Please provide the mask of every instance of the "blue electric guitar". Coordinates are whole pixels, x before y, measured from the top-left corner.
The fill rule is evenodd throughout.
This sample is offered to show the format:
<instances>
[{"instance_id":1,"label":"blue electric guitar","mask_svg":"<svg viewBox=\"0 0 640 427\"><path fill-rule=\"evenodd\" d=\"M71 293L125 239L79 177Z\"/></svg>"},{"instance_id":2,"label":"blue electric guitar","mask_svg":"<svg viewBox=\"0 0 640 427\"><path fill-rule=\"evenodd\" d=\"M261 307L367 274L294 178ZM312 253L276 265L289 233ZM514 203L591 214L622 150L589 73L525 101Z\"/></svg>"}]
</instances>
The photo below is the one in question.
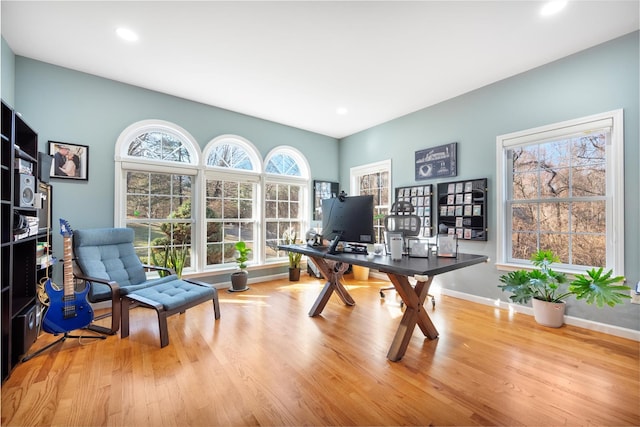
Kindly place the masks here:
<instances>
[{"instance_id":1,"label":"blue electric guitar","mask_svg":"<svg viewBox=\"0 0 640 427\"><path fill-rule=\"evenodd\" d=\"M45 283L45 290L49 298L49 307L43 318L42 328L45 332L53 334L66 333L73 330L85 328L93 321L94 315L93 310L88 301L87 296L89 289L89 283L87 283L85 289L80 292L76 292L74 284L72 264L72 257L71 238L73 233L71 228L66 220L60 219L60 231L64 241L64 268L63 272L64 280L63 290L54 288L50 279Z\"/></svg>"}]
</instances>

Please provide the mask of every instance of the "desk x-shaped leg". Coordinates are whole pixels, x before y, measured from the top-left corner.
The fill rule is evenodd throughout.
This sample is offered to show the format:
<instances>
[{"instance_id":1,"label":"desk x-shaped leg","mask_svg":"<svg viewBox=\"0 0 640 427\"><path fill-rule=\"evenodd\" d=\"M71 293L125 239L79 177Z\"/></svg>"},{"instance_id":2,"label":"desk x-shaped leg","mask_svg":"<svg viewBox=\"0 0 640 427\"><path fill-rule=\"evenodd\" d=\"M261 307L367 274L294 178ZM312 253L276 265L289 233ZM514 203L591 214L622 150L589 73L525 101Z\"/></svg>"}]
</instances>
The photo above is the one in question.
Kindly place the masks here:
<instances>
[{"instance_id":1,"label":"desk x-shaped leg","mask_svg":"<svg viewBox=\"0 0 640 427\"><path fill-rule=\"evenodd\" d=\"M387 355L387 358L392 361L399 361L404 355L416 325L417 323L424 335L430 339L434 339L438 337L438 333L436 329L423 306L434 276L425 277L423 276L417 277L418 280L414 288L410 284L407 276L390 273L387 273L397 292L400 296L406 307L403 317L398 328L391 346Z\"/></svg>"},{"instance_id":2,"label":"desk x-shaped leg","mask_svg":"<svg viewBox=\"0 0 640 427\"><path fill-rule=\"evenodd\" d=\"M309 313L309 316L317 316L322 312L334 290L345 304L351 306L355 305L355 302L341 282L341 279L344 273L349 267L348 263L339 262L317 257L311 257L314 263L327 280L326 284L318 297Z\"/></svg>"}]
</instances>

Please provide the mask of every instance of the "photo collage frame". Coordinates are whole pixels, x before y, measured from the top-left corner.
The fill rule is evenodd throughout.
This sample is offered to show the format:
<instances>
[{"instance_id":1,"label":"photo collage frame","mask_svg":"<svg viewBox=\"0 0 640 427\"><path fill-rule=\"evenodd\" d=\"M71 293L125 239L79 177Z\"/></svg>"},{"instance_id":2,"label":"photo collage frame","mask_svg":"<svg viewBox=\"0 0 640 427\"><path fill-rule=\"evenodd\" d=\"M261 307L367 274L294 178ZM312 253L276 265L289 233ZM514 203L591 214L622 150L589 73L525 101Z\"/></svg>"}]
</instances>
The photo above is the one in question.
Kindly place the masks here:
<instances>
[{"instance_id":1,"label":"photo collage frame","mask_svg":"<svg viewBox=\"0 0 640 427\"><path fill-rule=\"evenodd\" d=\"M413 214L420 217L421 225L421 229L419 237L432 237L432 217L431 213L433 188L432 185L417 185L415 186L395 187L395 201L398 202L402 201L409 202L414 208Z\"/></svg>"},{"instance_id":2,"label":"photo collage frame","mask_svg":"<svg viewBox=\"0 0 640 427\"><path fill-rule=\"evenodd\" d=\"M487 241L486 215L487 205L487 178L461 181L438 183L437 197L438 201L438 235L444 234L455 235L458 240L472 240Z\"/></svg>"}]
</instances>

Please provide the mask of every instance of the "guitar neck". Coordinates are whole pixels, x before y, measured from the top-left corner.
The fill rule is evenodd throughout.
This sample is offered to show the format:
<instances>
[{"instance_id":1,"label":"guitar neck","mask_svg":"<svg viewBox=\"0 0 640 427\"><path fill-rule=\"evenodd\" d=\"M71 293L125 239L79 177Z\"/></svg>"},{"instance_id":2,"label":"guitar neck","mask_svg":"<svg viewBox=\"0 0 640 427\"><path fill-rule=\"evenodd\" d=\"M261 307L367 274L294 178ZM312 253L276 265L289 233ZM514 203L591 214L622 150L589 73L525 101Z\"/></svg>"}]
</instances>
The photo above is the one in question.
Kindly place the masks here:
<instances>
[{"instance_id":1,"label":"guitar neck","mask_svg":"<svg viewBox=\"0 0 640 427\"><path fill-rule=\"evenodd\" d=\"M73 266L72 261L72 244L71 237L64 237L63 240L64 253L63 272L64 283L63 287L65 296L74 296Z\"/></svg>"}]
</instances>

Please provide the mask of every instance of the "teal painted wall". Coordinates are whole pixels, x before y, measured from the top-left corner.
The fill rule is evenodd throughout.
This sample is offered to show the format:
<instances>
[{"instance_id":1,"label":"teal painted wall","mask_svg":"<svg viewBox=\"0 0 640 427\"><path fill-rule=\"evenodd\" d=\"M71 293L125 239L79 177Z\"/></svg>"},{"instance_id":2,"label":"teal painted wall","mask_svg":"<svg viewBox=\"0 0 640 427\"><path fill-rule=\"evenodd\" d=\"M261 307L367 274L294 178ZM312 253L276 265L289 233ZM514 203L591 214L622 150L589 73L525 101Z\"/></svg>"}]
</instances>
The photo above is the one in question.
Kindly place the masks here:
<instances>
[{"instance_id":1,"label":"teal painted wall","mask_svg":"<svg viewBox=\"0 0 640 427\"><path fill-rule=\"evenodd\" d=\"M7 105L13 107L15 102L15 92L14 88L15 78L15 56L13 52L6 42L4 38L1 38L0 51L0 96L2 100L4 100Z\"/></svg>"},{"instance_id":2,"label":"teal painted wall","mask_svg":"<svg viewBox=\"0 0 640 427\"><path fill-rule=\"evenodd\" d=\"M114 204L114 149L117 138L124 129L135 122L148 119L159 119L175 123L190 132L202 148L212 139L223 134L237 134L251 141L264 157L270 150L279 145L293 145L304 154L310 163L312 178L336 181L338 177L336 159L338 155L338 143L336 139L171 96L18 56L15 60L15 91L17 95L16 109L21 112L30 126L38 132L40 151L48 152L48 140L69 142L89 146L89 178L87 182L77 181L51 180L53 187L53 223L60 217L67 219L74 229L113 226ZM54 231L53 247L57 254L62 252L62 237ZM253 273L257 276L274 272L266 269Z\"/></svg>"},{"instance_id":3,"label":"teal painted wall","mask_svg":"<svg viewBox=\"0 0 640 427\"><path fill-rule=\"evenodd\" d=\"M460 242L461 252L480 253L496 259L496 137L503 134L617 109L624 108L625 142L625 275L632 286L640 280L640 220L640 191L639 106L639 32L625 36L546 65L364 131L340 140L340 181L348 187L350 167L387 159L392 159L392 183L394 187L416 184L413 165L415 151L452 142L458 142L458 179L488 178L488 242ZM487 298L507 300L508 295L497 289L499 273L493 262L436 277L437 283L446 288ZM640 330L640 305L627 304L614 308L597 309L574 301L569 301L567 315ZM419 181L434 184L448 180Z\"/></svg>"}]
</instances>

